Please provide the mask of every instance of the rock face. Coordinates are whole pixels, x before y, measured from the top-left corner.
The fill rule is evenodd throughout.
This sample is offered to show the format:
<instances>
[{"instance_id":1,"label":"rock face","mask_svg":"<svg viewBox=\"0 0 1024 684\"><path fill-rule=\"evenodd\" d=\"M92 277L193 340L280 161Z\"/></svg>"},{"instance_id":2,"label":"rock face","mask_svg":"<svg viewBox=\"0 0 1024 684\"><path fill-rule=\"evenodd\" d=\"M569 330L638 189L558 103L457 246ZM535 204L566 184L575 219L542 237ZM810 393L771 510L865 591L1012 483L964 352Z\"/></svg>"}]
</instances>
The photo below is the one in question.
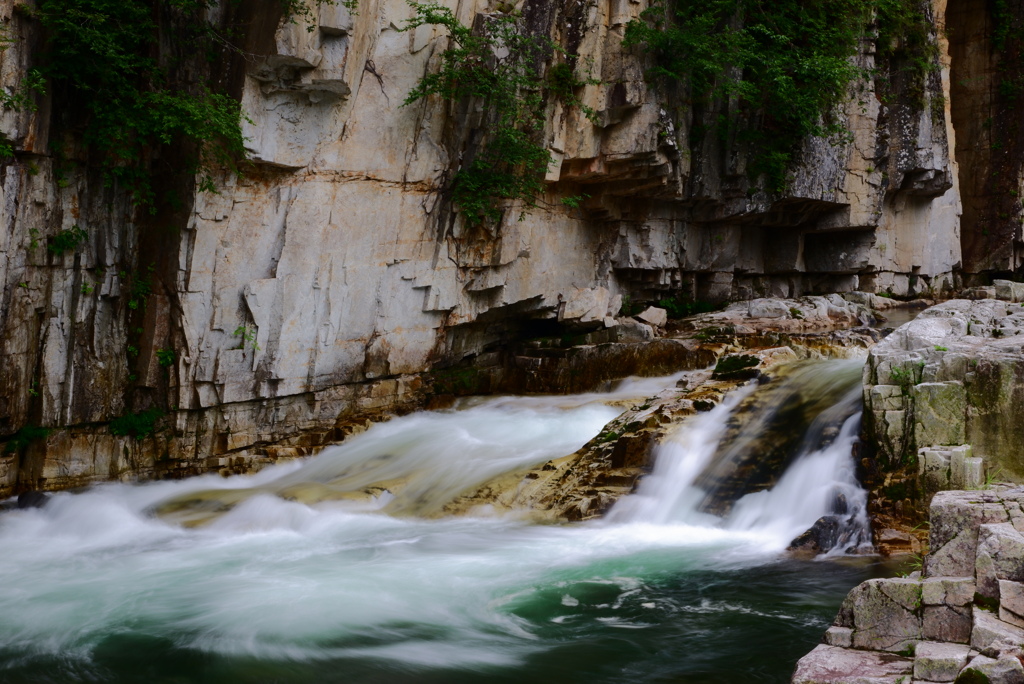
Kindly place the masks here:
<instances>
[{"instance_id":1,"label":"rock face","mask_svg":"<svg viewBox=\"0 0 1024 684\"><path fill-rule=\"evenodd\" d=\"M913 522L931 494L942 489L980 487L988 479L1024 477L1024 464L1019 455L1024 433L1024 305L1011 301L984 299L974 301L954 299L927 310L872 348L864 373L865 427L866 443L875 445L876 453L864 455L869 487L875 492L873 507ZM1018 283L1000 283L999 293L1014 298Z\"/></svg>"},{"instance_id":2,"label":"rock face","mask_svg":"<svg viewBox=\"0 0 1024 684\"><path fill-rule=\"evenodd\" d=\"M920 682L1024 682L1024 623L1018 611L1024 610L1024 511L1024 488L999 487L976 491L945 491L937 493L931 503L930 552L921 571L904 578L868 580L854 589L845 600L833 626L825 633L824 643L801 660L792 681L797 684L851 684L858 682Z\"/></svg>"},{"instance_id":3,"label":"rock face","mask_svg":"<svg viewBox=\"0 0 1024 684\"><path fill-rule=\"evenodd\" d=\"M75 146L58 161L50 154L50 99L36 110L4 111L0 128L17 153L2 165L0 253L0 434L10 436L31 425L55 430L0 462L0 492L79 485L93 480L243 468L335 439L350 421L419 405L424 394L420 373L500 351L513 341L613 327L624 295L646 303L670 294L708 301L861 289L906 294L948 289L960 260L958 179L950 144L948 61L941 30L930 36L940 47L918 98L882 97L874 80L844 107L849 140L807 139L793 165L785 194L760 192L746 173L746 152L737 142L691 136L707 123L644 81L645 58L622 47L624 27L647 3L576 4L521 3L524 29L552 36L601 82L580 88L580 101L595 112L598 125L553 98L545 105L543 139L554 160L541 206L523 216L513 207L498 225L475 229L450 211L442 190L465 152L456 141L476 124L464 109L429 100L401 106L421 76L435 70L448 39L431 26L399 31L413 11L404 0L361 2L357 13L326 4L296 23L279 22L268 0L214 7L209 20L243 29L243 54L225 57L222 79L243 104L252 170L242 178L225 175L215 193L195 193L176 214L151 221L134 210L124 193L106 187ZM17 40L0 54L0 85L14 89L31 64L41 28L12 0L0 0L0 15ZM108 423L156 408L165 414L156 435L141 440L108 431ZM89 237L62 255L47 250L48 240L75 225ZM485 3L450 5L466 25L490 11ZM858 64L888 70L867 45ZM579 209L557 200L587 194Z\"/></svg>"}]
</instances>

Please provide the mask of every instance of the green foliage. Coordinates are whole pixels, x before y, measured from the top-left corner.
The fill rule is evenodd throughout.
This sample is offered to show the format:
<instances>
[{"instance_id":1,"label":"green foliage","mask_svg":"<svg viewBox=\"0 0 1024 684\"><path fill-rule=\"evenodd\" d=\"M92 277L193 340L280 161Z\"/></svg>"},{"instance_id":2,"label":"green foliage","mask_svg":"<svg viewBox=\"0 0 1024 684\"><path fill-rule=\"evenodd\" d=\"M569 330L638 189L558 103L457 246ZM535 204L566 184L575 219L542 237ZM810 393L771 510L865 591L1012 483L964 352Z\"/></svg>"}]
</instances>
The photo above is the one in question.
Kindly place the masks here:
<instances>
[{"instance_id":1,"label":"green foliage","mask_svg":"<svg viewBox=\"0 0 1024 684\"><path fill-rule=\"evenodd\" d=\"M240 326L231 334L236 337L240 337L238 349L244 349L248 345L253 351L259 351L260 348L256 341L256 331L246 326Z\"/></svg>"},{"instance_id":2,"label":"green foliage","mask_svg":"<svg viewBox=\"0 0 1024 684\"><path fill-rule=\"evenodd\" d=\"M111 434L118 436L128 436L133 437L137 440L141 440L155 432L157 420L164 414L161 410L156 408L152 408L141 412L125 414L111 421L109 426Z\"/></svg>"},{"instance_id":3,"label":"green foliage","mask_svg":"<svg viewBox=\"0 0 1024 684\"><path fill-rule=\"evenodd\" d=\"M582 194L578 195L561 197L560 201L563 205L574 209L579 208L584 201L590 198L590 195L586 194Z\"/></svg>"},{"instance_id":4,"label":"green foliage","mask_svg":"<svg viewBox=\"0 0 1024 684\"><path fill-rule=\"evenodd\" d=\"M193 143L198 151L191 170L200 172L200 187L212 189L212 169L222 166L236 169L235 160L244 156L244 142L240 126L240 106L229 96L210 91L204 84L174 85L167 65L157 57L159 41L169 41L204 54L213 48L215 37L203 14L213 0L158 0L166 20L161 26L156 22L155 0L41 0L33 13L50 33L42 72L86 117L82 140L100 158L109 184L124 183L138 203L152 205L154 195L149 172L149 151L184 140Z\"/></svg>"},{"instance_id":5,"label":"green foliage","mask_svg":"<svg viewBox=\"0 0 1024 684\"><path fill-rule=\"evenodd\" d=\"M155 271L155 264L150 264L146 269L145 273L120 271L119 276L122 281L126 281L129 298L127 304L129 308L133 311L137 310L141 304L144 308L147 298L152 294L153 288L152 276Z\"/></svg>"},{"instance_id":6,"label":"green foliage","mask_svg":"<svg viewBox=\"0 0 1024 684\"><path fill-rule=\"evenodd\" d=\"M894 384L900 387L904 395L908 394L910 387L916 383L916 375L912 369L900 367L899 368L893 367L890 372L890 377Z\"/></svg>"},{"instance_id":7,"label":"green foliage","mask_svg":"<svg viewBox=\"0 0 1024 684\"><path fill-rule=\"evenodd\" d=\"M480 33L462 24L448 8L432 3L409 2L416 14L401 29L408 31L423 25L441 26L449 31L450 47L441 54L441 66L438 72L425 75L404 100L406 105L431 96L436 96L453 103L471 99L478 100L491 118L485 125L487 132L481 145L453 176L450 197L471 225L501 220L504 205L510 201L521 201L526 208L535 207L544 186L543 177L552 159L539 139L543 122L544 87L566 99L567 104L581 106L573 92L588 81L577 80L568 64L554 67L546 80L540 67L553 55L564 53L546 36L526 35L519 25L520 16L516 13L488 16ZM593 111L585 108L583 113L593 117Z\"/></svg>"},{"instance_id":8,"label":"green foliage","mask_svg":"<svg viewBox=\"0 0 1024 684\"><path fill-rule=\"evenodd\" d=\"M760 359L754 355L736 354L732 354L719 359L713 372L712 377L717 379L720 378L735 378L744 377L760 364Z\"/></svg>"},{"instance_id":9,"label":"green foliage","mask_svg":"<svg viewBox=\"0 0 1024 684\"><path fill-rule=\"evenodd\" d=\"M312 0L312 6L309 0L280 0L283 8L285 18L294 23L299 18L306 20L309 24L307 31L312 32L315 28L315 20L314 9L318 8L323 5L342 5L355 13L354 11L358 5L358 0Z\"/></svg>"},{"instance_id":10,"label":"green foliage","mask_svg":"<svg viewBox=\"0 0 1024 684\"><path fill-rule=\"evenodd\" d=\"M698 314L710 312L720 308L713 304L702 301L690 299L689 297L680 294L670 298L665 298L661 299L657 302L657 306L666 310L668 317L675 319L684 318Z\"/></svg>"},{"instance_id":11,"label":"green foliage","mask_svg":"<svg viewBox=\"0 0 1024 684\"><path fill-rule=\"evenodd\" d=\"M89 233L75 225L69 229L60 231L48 240L47 250L56 255L62 255L66 252L73 251L83 242L87 239Z\"/></svg>"},{"instance_id":12,"label":"green foliage","mask_svg":"<svg viewBox=\"0 0 1024 684\"><path fill-rule=\"evenodd\" d=\"M160 366L165 368L173 366L176 360L176 352L172 349L156 349L156 356Z\"/></svg>"},{"instance_id":13,"label":"green foliage","mask_svg":"<svg viewBox=\"0 0 1024 684\"><path fill-rule=\"evenodd\" d=\"M631 296L627 294L622 297L619 313L620 316L633 316L639 313L643 310L641 304L633 300Z\"/></svg>"},{"instance_id":14,"label":"green foliage","mask_svg":"<svg viewBox=\"0 0 1024 684\"><path fill-rule=\"evenodd\" d=\"M687 85L692 103L707 109L716 103L735 102L728 117L721 115L712 127L723 140L734 135L756 151L749 170L754 177L763 176L768 190L779 191L785 187L787 169L796 146L807 136L848 136L841 123L831 113L844 98L853 82L868 75L853 63L862 39L871 35L876 15L879 50L883 55L902 51L921 56L922 65L930 59L921 46L931 45L927 20L916 0L779 0L768 4L755 0L709 0L699 3L680 0L654 0L649 8L627 26L624 43L628 46L645 46L655 57L654 77ZM699 139L706 131L699 122L690 135Z\"/></svg>"},{"instance_id":15,"label":"green foliage","mask_svg":"<svg viewBox=\"0 0 1024 684\"><path fill-rule=\"evenodd\" d=\"M923 104L926 74L936 69L937 46L932 35L932 24L924 9L925 5L918 0L870 0L876 11L876 52L879 57L889 59L895 64L896 76L903 74L909 77L900 80L901 96L908 96L918 107Z\"/></svg>"},{"instance_id":16,"label":"green foliage","mask_svg":"<svg viewBox=\"0 0 1024 684\"><path fill-rule=\"evenodd\" d=\"M449 369L435 370L431 375L433 383L433 390L435 394L448 394L463 395L472 394L479 391L481 378L479 370L472 368L451 368Z\"/></svg>"},{"instance_id":17,"label":"green foliage","mask_svg":"<svg viewBox=\"0 0 1024 684\"><path fill-rule=\"evenodd\" d=\"M40 69L30 69L25 76L13 90L9 92L5 89L0 89L0 104L3 108L17 111L21 110L36 111L36 95L44 95L46 91L45 84L45 79Z\"/></svg>"},{"instance_id":18,"label":"green foliage","mask_svg":"<svg viewBox=\"0 0 1024 684\"><path fill-rule=\"evenodd\" d=\"M45 94L45 79L41 71L37 69L30 69L17 86L10 90L0 87L0 109L18 111L22 110L37 111L36 96ZM13 142L0 133L0 159L14 157L14 152ZM0 26L0 53L15 42L7 31L7 27Z\"/></svg>"},{"instance_id":19,"label":"green foliage","mask_svg":"<svg viewBox=\"0 0 1024 684\"><path fill-rule=\"evenodd\" d=\"M33 442L45 439L50 433L50 429L30 425L26 425L19 430L9 439L5 448L5 453L20 453L29 447Z\"/></svg>"}]
</instances>

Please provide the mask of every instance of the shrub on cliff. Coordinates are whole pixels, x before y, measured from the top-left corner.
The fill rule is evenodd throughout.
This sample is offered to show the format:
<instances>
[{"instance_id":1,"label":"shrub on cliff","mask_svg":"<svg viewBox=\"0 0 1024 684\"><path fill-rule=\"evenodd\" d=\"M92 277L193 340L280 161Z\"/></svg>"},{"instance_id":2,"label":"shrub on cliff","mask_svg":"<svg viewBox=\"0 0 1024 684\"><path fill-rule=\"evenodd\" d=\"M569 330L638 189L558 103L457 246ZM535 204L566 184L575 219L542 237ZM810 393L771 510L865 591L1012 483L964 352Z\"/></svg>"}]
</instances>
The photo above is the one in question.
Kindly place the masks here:
<instances>
[{"instance_id":1,"label":"shrub on cliff","mask_svg":"<svg viewBox=\"0 0 1024 684\"><path fill-rule=\"evenodd\" d=\"M695 139L712 132L725 139L733 136L753 149L751 176L763 176L769 190L782 191L794 149L807 136L846 137L845 121L834 115L835 108L847 97L851 84L872 74L856 65L855 59L865 38L875 39L880 58L898 57L919 76L933 66L934 48L930 21L921 0L778 0L767 4L754 0L710 0L698 3L685 0L654 0L648 9L626 26L625 45L641 46L653 53L654 65L650 73L653 78L684 83L693 106L712 111L722 109L711 125L696 118L691 134Z\"/></svg>"},{"instance_id":2,"label":"shrub on cliff","mask_svg":"<svg viewBox=\"0 0 1024 684\"><path fill-rule=\"evenodd\" d=\"M404 100L406 105L434 95L452 103L475 101L483 104L486 134L467 150L467 157L453 177L450 188L452 201L471 224L500 221L506 202L517 201L534 208L544 187L543 177L552 159L540 139L544 121L544 103L546 91L577 107L588 117L596 115L575 97L575 90L591 81L578 79L568 63L554 64L545 77L544 64L554 56L564 55L564 51L546 36L530 34L520 26L520 16L514 12L485 15L479 31L462 24L448 8L432 3L409 2L416 13L401 30L411 30L424 24L447 28L451 46L443 52L440 71L425 75Z\"/></svg>"}]
</instances>

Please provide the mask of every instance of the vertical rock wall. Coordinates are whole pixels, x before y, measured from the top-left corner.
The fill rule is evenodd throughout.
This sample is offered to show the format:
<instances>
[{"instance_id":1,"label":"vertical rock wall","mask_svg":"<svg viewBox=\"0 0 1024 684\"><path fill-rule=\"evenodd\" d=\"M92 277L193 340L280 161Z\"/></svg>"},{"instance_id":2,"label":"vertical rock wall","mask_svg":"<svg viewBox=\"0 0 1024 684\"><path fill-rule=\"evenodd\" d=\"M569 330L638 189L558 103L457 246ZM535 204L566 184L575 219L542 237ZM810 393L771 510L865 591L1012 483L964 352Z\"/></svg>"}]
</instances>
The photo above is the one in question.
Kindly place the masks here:
<instances>
[{"instance_id":1,"label":"vertical rock wall","mask_svg":"<svg viewBox=\"0 0 1024 684\"><path fill-rule=\"evenodd\" d=\"M340 6L319 7L313 24L281 22L279 4L262 0L216 7L209 20L237 28L242 51L211 67L214 83L241 98L252 166L243 177L223 176L217 194L201 193L175 215L140 218L117 190L106 187L83 155L52 156L51 98L36 111L2 112L0 130L16 144L16 159L3 164L0 247L0 435L12 435L28 424L61 429L0 458L0 495L19 488L71 486L99 478L193 472L296 453L338 436L342 419L416 403L423 371L496 348L537 325L610 325L624 295L642 299L680 293L704 300L866 289L903 295L948 290L960 263L958 178L951 152L949 60L939 57L917 101L898 96L892 64L878 63L869 43L857 60L880 75L852 92L843 112L852 135L850 141L806 140L782 197L759 192L747 173L744 148L711 135L691 147L695 119L682 94L655 89L645 81L646 57L621 45L625 26L646 4L627 0L593 3L522 0L525 29L551 35L602 83L581 88L580 99L597 112L598 125L553 98L546 103L544 142L554 159L544 197L523 219L515 206L496 227L467 227L444 201L444 183L459 167L465 133L477 121L473 113L431 98L406 106L401 103L423 75L437 68L448 38L431 26L400 30L413 11L404 0L361 0L356 14ZM0 0L0 16L16 39L0 56L0 80L15 87L44 40L37 24L11 0ZM165 411L164 429L144 441L110 435L106 422L151 407ZM88 231L86 242L62 256L46 250L49 238L75 225ZM497 8L479 0L448 4L465 24ZM577 210L560 204L561 196L590 195ZM161 366L158 350L173 350L174 363Z\"/></svg>"}]
</instances>

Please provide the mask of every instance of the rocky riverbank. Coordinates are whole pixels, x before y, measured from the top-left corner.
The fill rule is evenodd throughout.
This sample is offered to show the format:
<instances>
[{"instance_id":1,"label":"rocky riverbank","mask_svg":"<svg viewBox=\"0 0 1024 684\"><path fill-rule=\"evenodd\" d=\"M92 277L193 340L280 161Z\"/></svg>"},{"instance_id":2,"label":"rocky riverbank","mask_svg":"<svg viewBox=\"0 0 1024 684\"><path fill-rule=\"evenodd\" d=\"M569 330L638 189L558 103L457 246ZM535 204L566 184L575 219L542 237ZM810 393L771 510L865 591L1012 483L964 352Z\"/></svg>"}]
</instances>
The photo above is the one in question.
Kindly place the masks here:
<instances>
[{"instance_id":1,"label":"rocky riverbank","mask_svg":"<svg viewBox=\"0 0 1024 684\"><path fill-rule=\"evenodd\" d=\"M999 281L1000 287L972 293L978 296L998 295L1008 299L950 300L926 310L871 349L864 372L864 436L861 460L863 484L873 493L868 505L878 528L899 529L904 536L924 522L930 495L944 489L980 486L987 478L1008 478L1014 481L1024 481L1024 470L1020 458L1020 446L1024 441L1024 304L1020 285Z\"/></svg>"},{"instance_id":2,"label":"rocky riverbank","mask_svg":"<svg viewBox=\"0 0 1024 684\"><path fill-rule=\"evenodd\" d=\"M1013 684L1024 683L1024 552L1024 487L999 486L974 491L946 491L937 493L931 504L930 552L921 570L900 578L870 580L856 587L845 600L833 626L826 632L824 643L800 660L792 684L909 684L913 682L943 682Z\"/></svg>"},{"instance_id":3,"label":"rocky riverbank","mask_svg":"<svg viewBox=\"0 0 1024 684\"><path fill-rule=\"evenodd\" d=\"M467 355L461 362L395 378L384 378L325 392L264 404L258 426L251 423L251 410L224 410L217 420L223 431L207 429L199 412L143 413L116 429L100 427L24 430L0 446L0 498L30 490L61 490L109 480L143 480L187 477L213 471L226 475L253 472L280 460L311 455L377 422L418 409L450 407L458 397L489 394L568 393L598 391L629 375L654 376L714 367L720 358L732 353L788 346L800 359L863 356L879 337L875 330L851 327L875 322L879 314L862 303L833 295L792 299L762 299L730 305L723 311L689 319L684 323L668 319L665 311L652 306L634 316L606 317L568 328L570 333L536 335L498 346L493 352Z\"/></svg>"},{"instance_id":4,"label":"rocky riverbank","mask_svg":"<svg viewBox=\"0 0 1024 684\"><path fill-rule=\"evenodd\" d=\"M1024 285L996 280L994 286L970 290L971 299L950 300L928 309L871 349L864 371L865 418L861 459L864 484L870 490L869 508L881 551L894 550L878 532L883 527L896 542L930 527L921 570L902 578L871 580L852 590L821 645L801 660L793 679L794 684L829 684L931 682L1024 684L1024 488L995 482L1022 479L1020 449L1024 436Z\"/></svg>"}]
</instances>

